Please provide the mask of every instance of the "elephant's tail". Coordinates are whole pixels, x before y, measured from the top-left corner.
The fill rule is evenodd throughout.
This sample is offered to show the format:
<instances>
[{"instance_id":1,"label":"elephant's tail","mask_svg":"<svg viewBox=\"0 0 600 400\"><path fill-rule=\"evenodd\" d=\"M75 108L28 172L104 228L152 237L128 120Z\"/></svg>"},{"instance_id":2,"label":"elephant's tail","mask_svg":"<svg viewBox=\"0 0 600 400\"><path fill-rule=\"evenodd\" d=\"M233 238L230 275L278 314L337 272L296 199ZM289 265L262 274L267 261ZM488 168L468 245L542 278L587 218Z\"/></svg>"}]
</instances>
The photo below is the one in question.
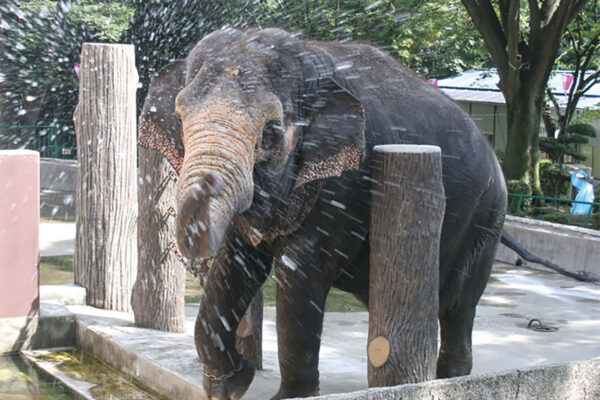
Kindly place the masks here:
<instances>
[{"instance_id":1,"label":"elephant's tail","mask_svg":"<svg viewBox=\"0 0 600 400\"><path fill-rule=\"evenodd\" d=\"M513 250L521 257L527 261L537 263L553 270L563 275L585 282L598 282L598 279L592 277L585 271L575 272L568 271L545 259L532 254L526 249L515 239L503 231L501 238L501 243Z\"/></svg>"}]
</instances>

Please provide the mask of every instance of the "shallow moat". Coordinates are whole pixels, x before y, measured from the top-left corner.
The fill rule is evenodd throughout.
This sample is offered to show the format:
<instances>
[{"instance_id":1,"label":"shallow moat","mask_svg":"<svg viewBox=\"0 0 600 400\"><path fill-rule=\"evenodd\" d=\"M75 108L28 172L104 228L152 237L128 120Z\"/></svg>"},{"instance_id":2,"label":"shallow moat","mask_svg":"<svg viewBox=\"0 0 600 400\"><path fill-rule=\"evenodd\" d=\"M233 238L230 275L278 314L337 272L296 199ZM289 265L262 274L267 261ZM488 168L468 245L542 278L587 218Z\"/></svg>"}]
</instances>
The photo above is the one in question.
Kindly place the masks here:
<instances>
[{"instance_id":1,"label":"shallow moat","mask_svg":"<svg viewBox=\"0 0 600 400\"><path fill-rule=\"evenodd\" d=\"M140 399L149 400L158 400L164 398L142 387L130 377L119 372L85 352L77 349L63 349L55 351L37 351L27 352L23 355L7 356L0 358L0 399L14 399L59 400L89 398L100 400L127 399L132 400Z\"/></svg>"}]
</instances>

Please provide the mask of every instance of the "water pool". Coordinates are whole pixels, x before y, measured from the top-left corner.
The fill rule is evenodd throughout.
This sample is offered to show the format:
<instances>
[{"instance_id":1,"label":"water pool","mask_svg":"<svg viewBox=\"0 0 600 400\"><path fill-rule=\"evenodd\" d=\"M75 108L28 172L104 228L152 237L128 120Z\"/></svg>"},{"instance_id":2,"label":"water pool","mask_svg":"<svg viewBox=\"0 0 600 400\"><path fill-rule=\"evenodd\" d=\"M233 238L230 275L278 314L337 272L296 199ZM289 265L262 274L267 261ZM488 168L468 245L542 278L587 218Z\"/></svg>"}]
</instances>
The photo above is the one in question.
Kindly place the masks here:
<instances>
[{"instance_id":1,"label":"water pool","mask_svg":"<svg viewBox=\"0 0 600 400\"><path fill-rule=\"evenodd\" d=\"M46 351L34 351L21 355L0 357L0 400L10 400L28 399L43 400L92 398L98 400L118 399L123 400L159 400L163 397L144 388L129 376L123 374L85 352L77 349L62 349Z\"/></svg>"},{"instance_id":2,"label":"water pool","mask_svg":"<svg viewBox=\"0 0 600 400\"><path fill-rule=\"evenodd\" d=\"M59 380L39 371L31 362L21 355L12 355L10 356L0 356L0 399L5 400L18 400L22 399L47 400L64 400L77 399L73 392L61 382Z\"/></svg>"}]
</instances>

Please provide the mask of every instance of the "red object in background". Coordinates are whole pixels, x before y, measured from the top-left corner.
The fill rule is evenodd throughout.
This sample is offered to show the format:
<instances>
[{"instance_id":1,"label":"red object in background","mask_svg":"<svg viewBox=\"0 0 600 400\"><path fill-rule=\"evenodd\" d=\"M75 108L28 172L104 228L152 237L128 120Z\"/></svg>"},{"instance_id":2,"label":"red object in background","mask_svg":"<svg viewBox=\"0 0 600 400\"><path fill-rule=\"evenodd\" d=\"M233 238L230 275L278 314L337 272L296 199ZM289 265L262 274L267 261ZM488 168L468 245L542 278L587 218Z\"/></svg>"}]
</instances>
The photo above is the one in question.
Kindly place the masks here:
<instances>
[{"instance_id":1,"label":"red object in background","mask_svg":"<svg viewBox=\"0 0 600 400\"><path fill-rule=\"evenodd\" d=\"M570 74L563 74L563 83L564 95L567 96L572 84L574 79L574 75Z\"/></svg>"},{"instance_id":2,"label":"red object in background","mask_svg":"<svg viewBox=\"0 0 600 400\"><path fill-rule=\"evenodd\" d=\"M39 312L39 167L39 153L27 150L0 150L0 318L36 316Z\"/></svg>"},{"instance_id":3,"label":"red object in background","mask_svg":"<svg viewBox=\"0 0 600 400\"><path fill-rule=\"evenodd\" d=\"M438 87L438 79L432 78L431 78L426 81L436 87Z\"/></svg>"},{"instance_id":4,"label":"red object in background","mask_svg":"<svg viewBox=\"0 0 600 400\"><path fill-rule=\"evenodd\" d=\"M70 155L72 154L72 150L67 148L62 148L62 155Z\"/></svg>"}]
</instances>

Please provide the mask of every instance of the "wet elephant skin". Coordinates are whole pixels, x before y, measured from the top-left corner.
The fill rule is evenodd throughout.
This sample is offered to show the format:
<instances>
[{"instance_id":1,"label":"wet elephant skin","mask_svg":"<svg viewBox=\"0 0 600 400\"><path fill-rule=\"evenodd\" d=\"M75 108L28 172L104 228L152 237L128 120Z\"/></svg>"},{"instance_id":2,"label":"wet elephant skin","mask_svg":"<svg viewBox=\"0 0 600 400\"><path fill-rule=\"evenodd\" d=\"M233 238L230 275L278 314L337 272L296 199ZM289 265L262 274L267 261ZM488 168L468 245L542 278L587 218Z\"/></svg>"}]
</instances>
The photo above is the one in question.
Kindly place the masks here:
<instances>
[{"instance_id":1,"label":"wet elephant skin","mask_svg":"<svg viewBox=\"0 0 600 400\"><path fill-rule=\"evenodd\" d=\"M161 151L180 173L177 200L177 242L185 257L214 258L196 324L195 339L198 353L205 366L205 389L212 398L239 398L244 394L254 375L253 367L235 348L235 332L244 311L273 266L277 282L277 326L281 385L274 398L309 396L319 392L318 357L325 299L331 286L342 288L368 303L370 184L370 151L376 144L432 144L442 148L444 187L447 201L440 250L440 323L442 340L437 369L438 377L465 375L471 371L471 335L475 308L487 282L504 221L506 191L501 171L491 147L465 112L442 93L397 63L393 58L373 46L354 42L336 43L302 41L287 32L276 29L240 31L225 28L203 38L185 58L167 66L153 78L140 120L139 144Z\"/></svg>"}]
</instances>

